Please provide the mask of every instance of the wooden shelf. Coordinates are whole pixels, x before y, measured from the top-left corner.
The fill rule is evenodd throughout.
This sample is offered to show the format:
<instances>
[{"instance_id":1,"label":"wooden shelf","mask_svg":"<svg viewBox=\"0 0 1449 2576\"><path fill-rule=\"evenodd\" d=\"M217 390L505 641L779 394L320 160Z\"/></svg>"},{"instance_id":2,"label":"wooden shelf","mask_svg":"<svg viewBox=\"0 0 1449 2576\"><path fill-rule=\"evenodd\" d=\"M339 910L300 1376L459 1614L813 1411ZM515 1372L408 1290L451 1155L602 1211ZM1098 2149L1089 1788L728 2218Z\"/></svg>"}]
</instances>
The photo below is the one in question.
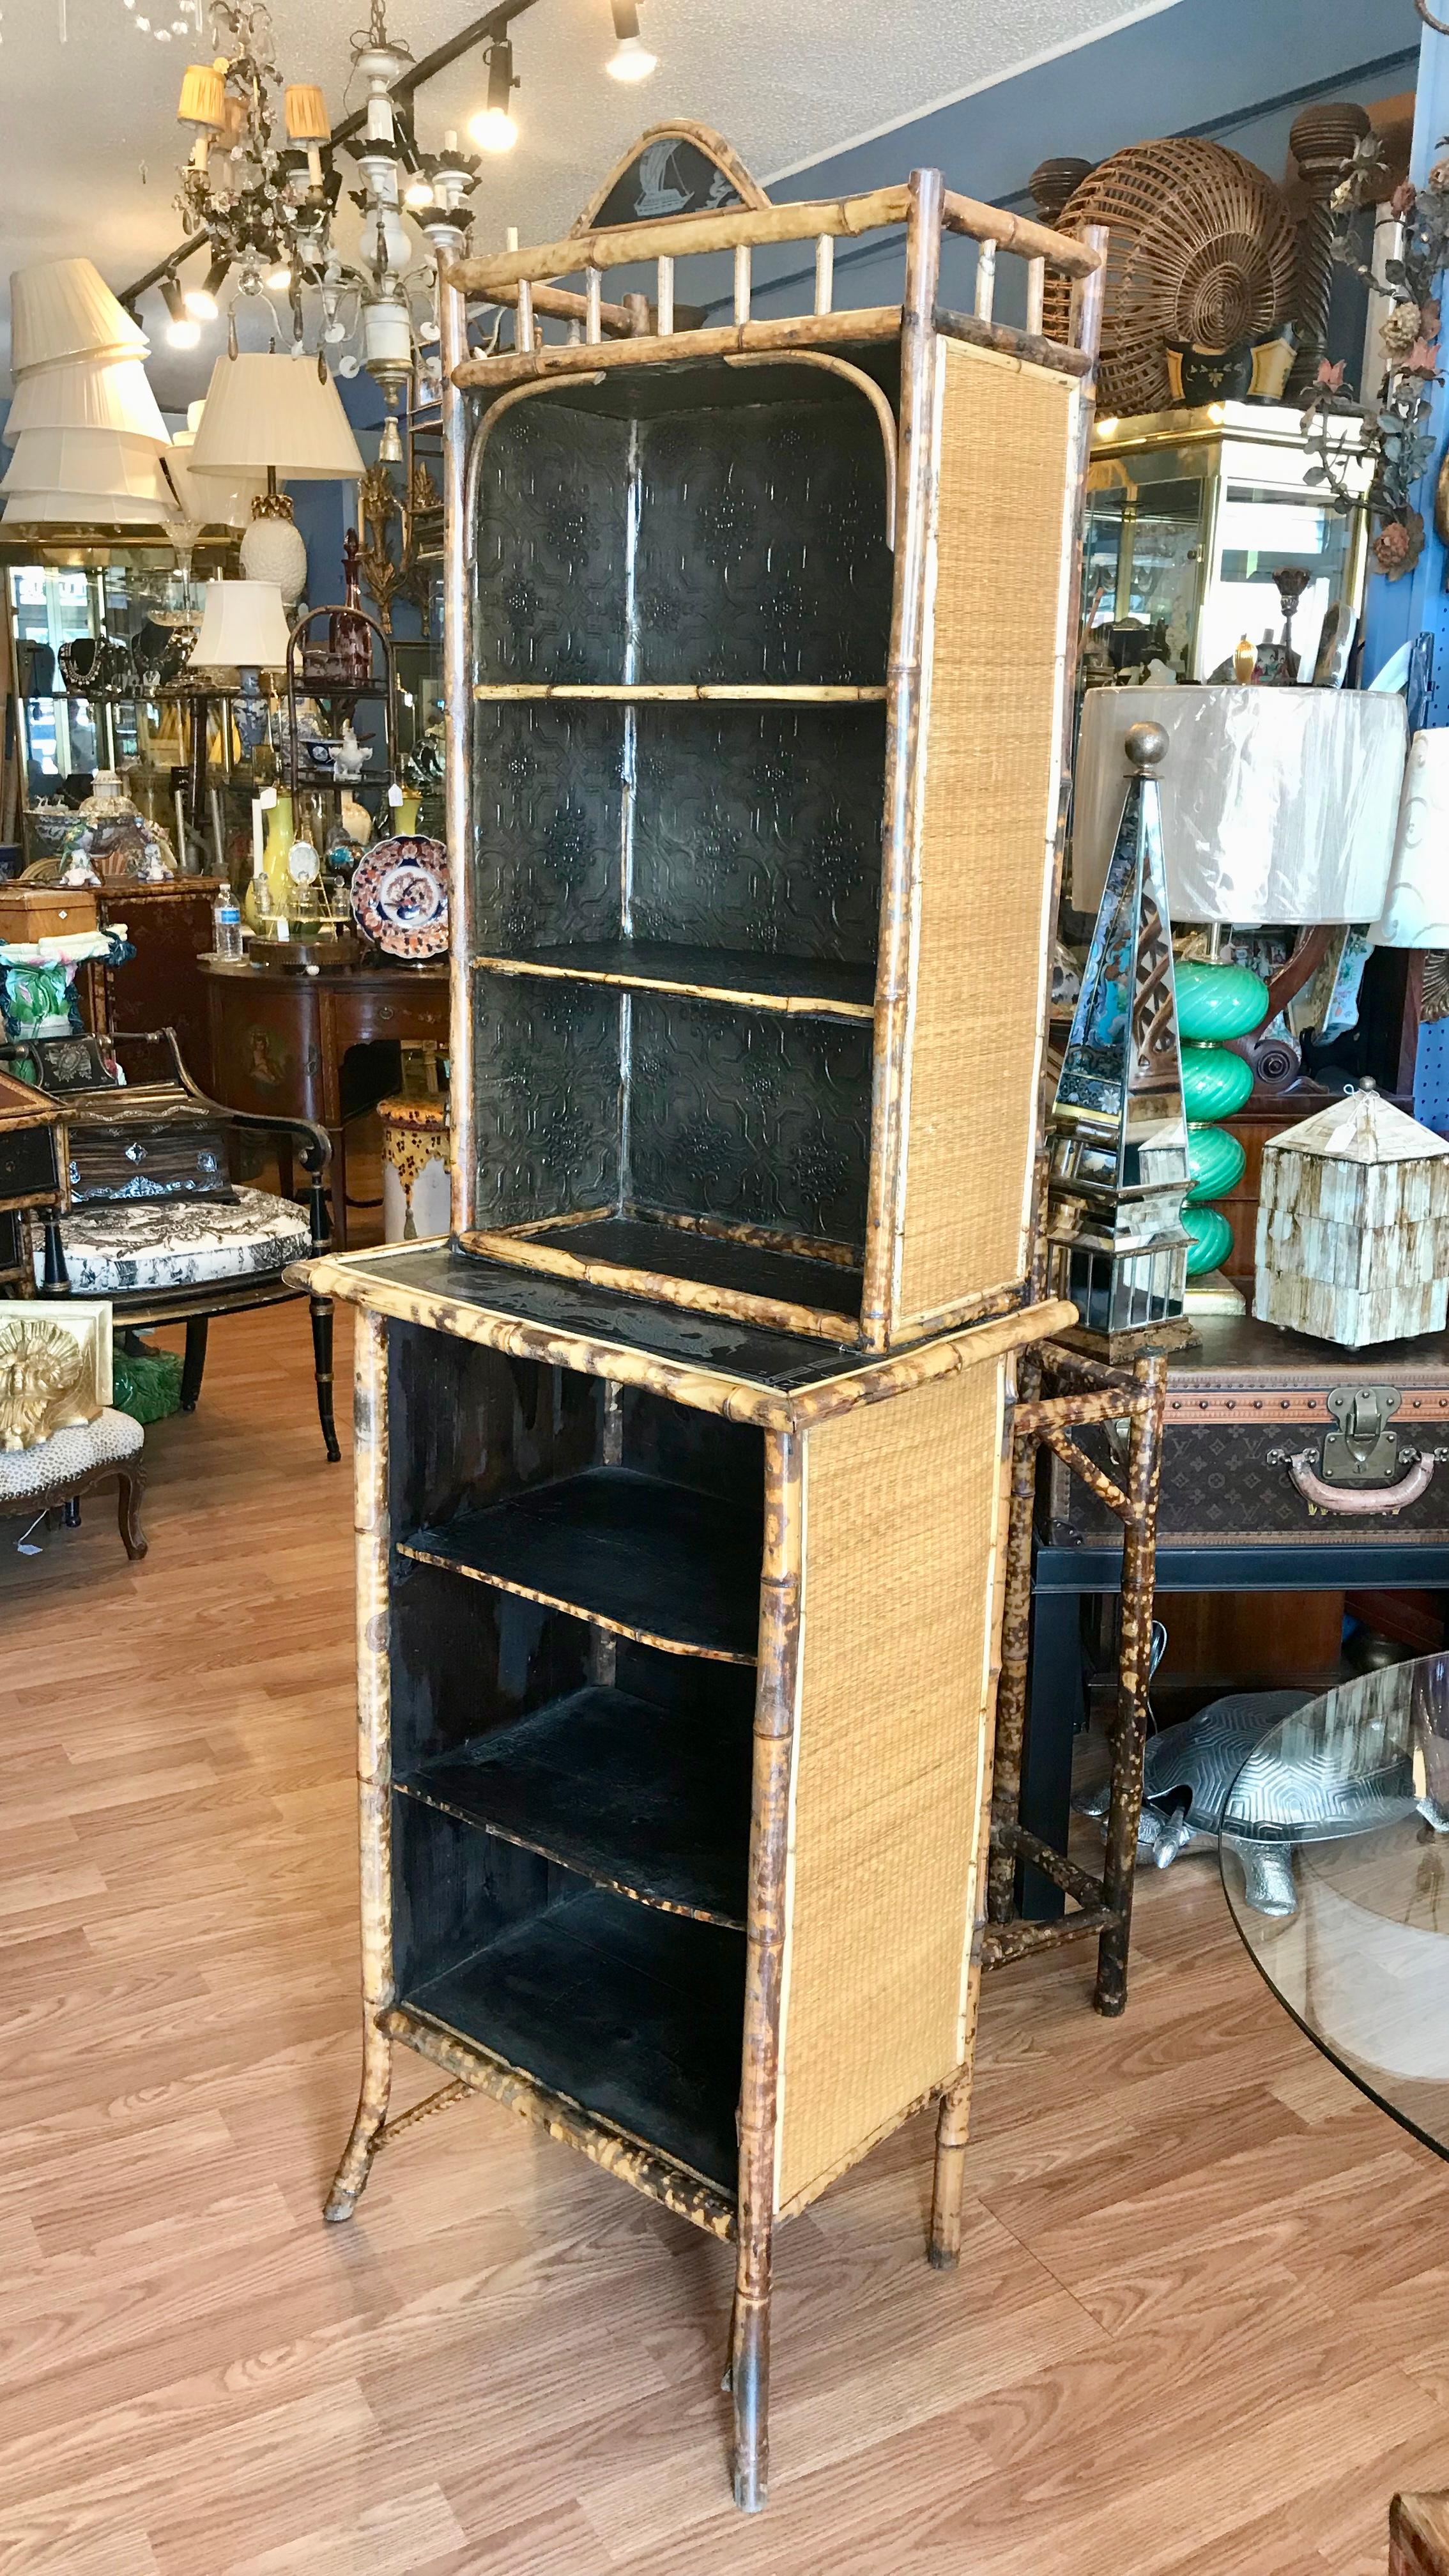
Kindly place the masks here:
<instances>
[{"instance_id":1,"label":"wooden shelf","mask_svg":"<svg viewBox=\"0 0 1449 2576\"><path fill-rule=\"evenodd\" d=\"M852 704L883 704L887 694L884 684L659 683L613 684L575 683L474 683L473 696L479 702L498 703L556 700L635 703Z\"/></svg>"},{"instance_id":2,"label":"wooden shelf","mask_svg":"<svg viewBox=\"0 0 1449 2576\"><path fill-rule=\"evenodd\" d=\"M657 1477L618 1467L602 1467L515 1494L500 1504L460 1515L441 1528L420 1529L398 1544L403 1557L440 1566L553 1607L667 1651L750 1665L756 1660L762 1544L762 1513Z\"/></svg>"},{"instance_id":3,"label":"wooden shelf","mask_svg":"<svg viewBox=\"0 0 1449 2576\"><path fill-rule=\"evenodd\" d=\"M745 1918L753 1711L748 1706L733 1715L692 1705L663 1709L615 1687L591 1685L441 1754L397 1782L400 1791L557 1862L598 1885L647 1905L743 1930Z\"/></svg>"},{"instance_id":4,"label":"wooden shelf","mask_svg":"<svg viewBox=\"0 0 1449 2576\"><path fill-rule=\"evenodd\" d=\"M548 978L630 989L666 992L778 1013L873 1020L875 971L869 966L717 950L675 943L621 939L526 950L509 955L486 953L473 958L475 968L512 976Z\"/></svg>"},{"instance_id":5,"label":"wooden shelf","mask_svg":"<svg viewBox=\"0 0 1449 2576\"><path fill-rule=\"evenodd\" d=\"M401 1998L402 2003L693 2172L733 2197L737 2188L736 2113L740 2088L745 1953L744 1936L590 1889L514 1926L460 1964Z\"/></svg>"}]
</instances>

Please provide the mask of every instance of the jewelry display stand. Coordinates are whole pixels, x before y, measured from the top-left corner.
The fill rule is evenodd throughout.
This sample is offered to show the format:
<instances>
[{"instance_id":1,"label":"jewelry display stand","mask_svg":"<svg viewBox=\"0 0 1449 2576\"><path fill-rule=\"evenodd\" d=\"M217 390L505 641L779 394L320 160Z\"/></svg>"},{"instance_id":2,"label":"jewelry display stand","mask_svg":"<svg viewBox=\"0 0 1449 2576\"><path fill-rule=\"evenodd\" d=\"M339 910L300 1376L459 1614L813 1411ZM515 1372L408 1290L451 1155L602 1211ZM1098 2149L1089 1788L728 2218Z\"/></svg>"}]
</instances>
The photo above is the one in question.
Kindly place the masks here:
<instances>
[{"instance_id":1,"label":"jewelry display stand","mask_svg":"<svg viewBox=\"0 0 1449 2576\"><path fill-rule=\"evenodd\" d=\"M1014 1354L1072 1324L1071 1306L1031 1300L1041 1186L1039 1090L1101 251L948 192L935 172L852 200L773 206L709 137L726 202L656 221L585 220L568 242L455 264L443 281L450 842L453 853L453 1239L321 1262L313 1285L356 1304L364 2080L328 2215L350 2216L378 2145L447 2100L481 2089L738 2250L731 2356L737 2501L764 2502L772 2231L928 2101L945 2096L933 2260L951 2262L979 1974ZM834 311L834 242L884 232L905 262L901 304ZM805 241L815 261L812 315L752 320L751 259ZM734 321L674 331L675 260L732 254ZM390 2060L401 2042L446 2072L444 2091L389 2123ZM466 341L466 297L516 304L515 348L479 359ZM1025 259L1025 329L993 319L997 248ZM1071 344L1040 336L1047 265L1076 281ZM654 304L605 305L606 270L656 261ZM945 309L939 263L975 256L973 311ZM541 313L582 325L583 339L543 343Z\"/></svg>"}]
</instances>

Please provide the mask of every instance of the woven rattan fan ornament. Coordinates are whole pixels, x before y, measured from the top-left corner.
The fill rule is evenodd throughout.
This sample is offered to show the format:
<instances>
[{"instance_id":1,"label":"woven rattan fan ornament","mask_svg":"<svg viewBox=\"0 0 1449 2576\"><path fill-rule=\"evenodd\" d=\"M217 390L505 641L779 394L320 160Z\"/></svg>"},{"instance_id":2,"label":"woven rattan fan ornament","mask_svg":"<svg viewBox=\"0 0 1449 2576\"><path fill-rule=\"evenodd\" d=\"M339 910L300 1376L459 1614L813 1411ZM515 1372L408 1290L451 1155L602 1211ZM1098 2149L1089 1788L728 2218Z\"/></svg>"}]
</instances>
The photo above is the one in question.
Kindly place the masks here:
<instances>
[{"instance_id":1,"label":"woven rattan fan ornament","mask_svg":"<svg viewBox=\"0 0 1449 2576\"><path fill-rule=\"evenodd\" d=\"M1160 409L1172 400L1165 355L1169 341L1215 352L1265 339L1292 313L1296 280L1296 239L1283 197L1268 175L1231 150L1206 140L1180 138L1137 143L1105 159L1074 191L1056 222L1063 232L1079 235L1089 223L1108 226L1110 235L1098 400L1102 411L1127 415ZM1069 280L1051 278L1048 283L1045 328L1056 339L1067 337Z\"/></svg>"}]
</instances>

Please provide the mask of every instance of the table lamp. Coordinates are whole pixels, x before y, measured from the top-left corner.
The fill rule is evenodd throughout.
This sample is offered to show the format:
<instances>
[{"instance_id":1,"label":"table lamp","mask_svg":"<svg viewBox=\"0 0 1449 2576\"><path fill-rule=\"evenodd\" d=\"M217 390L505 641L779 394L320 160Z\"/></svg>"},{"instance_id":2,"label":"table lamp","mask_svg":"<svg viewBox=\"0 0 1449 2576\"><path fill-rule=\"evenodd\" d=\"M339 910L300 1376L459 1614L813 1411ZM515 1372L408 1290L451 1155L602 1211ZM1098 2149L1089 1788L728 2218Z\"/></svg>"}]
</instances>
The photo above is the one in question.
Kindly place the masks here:
<instances>
[{"instance_id":1,"label":"table lamp","mask_svg":"<svg viewBox=\"0 0 1449 2576\"><path fill-rule=\"evenodd\" d=\"M189 459L196 475L220 477L231 482L250 477L267 483L252 502L253 521L242 541L241 564L247 584L274 584L289 608L303 592L307 571L305 543L293 523L291 498L278 490L278 480L360 480L365 467L333 381L310 360L275 354L245 353L217 359Z\"/></svg>"},{"instance_id":2,"label":"table lamp","mask_svg":"<svg viewBox=\"0 0 1449 2576\"><path fill-rule=\"evenodd\" d=\"M204 612L191 659L193 669L237 668L242 686L233 711L243 751L254 751L266 731L266 703L260 691L259 676L262 669L279 670L285 668L290 633L279 588L273 582L214 580L207 584Z\"/></svg>"},{"instance_id":3,"label":"table lamp","mask_svg":"<svg viewBox=\"0 0 1449 2576\"><path fill-rule=\"evenodd\" d=\"M1210 686L1093 689L1085 700L1077 763L1071 899L1080 910L1094 910L1105 881L1120 804L1122 749L1129 727L1146 719L1163 727L1169 744L1162 789L1166 898L1172 922L1208 925L1214 949L1224 927L1339 924L1374 920L1386 898L1404 765L1406 714L1398 696L1311 688ZM1193 1239L1188 1256L1189 1310L1241 1311L1244 1300L1217 1271L1233 1243L1231 1222L1212 1196L1233 1187L1244 1166L1244 1149L1218 1124L1242 1108L1253 1086L1252 1066L1232 1045L1260 1028L1269 1008L1264 980L1215 956L1208 961L1178 964L1177 992L1192 1177L1183 1219Z\"/></svg>"}]
</instances>

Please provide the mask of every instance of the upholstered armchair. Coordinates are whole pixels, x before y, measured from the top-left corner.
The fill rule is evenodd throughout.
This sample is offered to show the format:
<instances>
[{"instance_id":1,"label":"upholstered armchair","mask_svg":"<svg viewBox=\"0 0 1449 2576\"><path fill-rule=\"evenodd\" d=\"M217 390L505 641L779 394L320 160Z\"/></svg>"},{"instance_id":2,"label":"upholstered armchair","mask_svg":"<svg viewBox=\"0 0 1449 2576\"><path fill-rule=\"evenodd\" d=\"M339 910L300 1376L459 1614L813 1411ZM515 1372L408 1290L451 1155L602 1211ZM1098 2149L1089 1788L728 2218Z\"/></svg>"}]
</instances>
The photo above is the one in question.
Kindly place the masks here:
<instances>
[{"instance_id":1,"label":"upholstered armchair","mask_svg":"<svg viewBox=\"0 0 1449 2576\"><path fill-rule=\"evenodd\" d=\"M173 1031L39 1039L0 1045L0 1061L54 1099L62 1109L70 1205L45 1220L35 1242L34 1267L43 1294L107 1298L117 1332L184 1322L187 1333L180 1405L193 1411L200 1395L211 1319L295 1299L304 1293L284 1283L286 1266L324 1251L328 1233L326 1178L331 1146L324 1130L306 1120L236 1111L209 1100L188 1073ZM242 1140L263 1137L299 1159L308 1177L308 1205L236 1182ZM318 1412L329 1460L339 1458L333 1411L331 1299L310 1297Z\"/></svg>"}]
</instances>

